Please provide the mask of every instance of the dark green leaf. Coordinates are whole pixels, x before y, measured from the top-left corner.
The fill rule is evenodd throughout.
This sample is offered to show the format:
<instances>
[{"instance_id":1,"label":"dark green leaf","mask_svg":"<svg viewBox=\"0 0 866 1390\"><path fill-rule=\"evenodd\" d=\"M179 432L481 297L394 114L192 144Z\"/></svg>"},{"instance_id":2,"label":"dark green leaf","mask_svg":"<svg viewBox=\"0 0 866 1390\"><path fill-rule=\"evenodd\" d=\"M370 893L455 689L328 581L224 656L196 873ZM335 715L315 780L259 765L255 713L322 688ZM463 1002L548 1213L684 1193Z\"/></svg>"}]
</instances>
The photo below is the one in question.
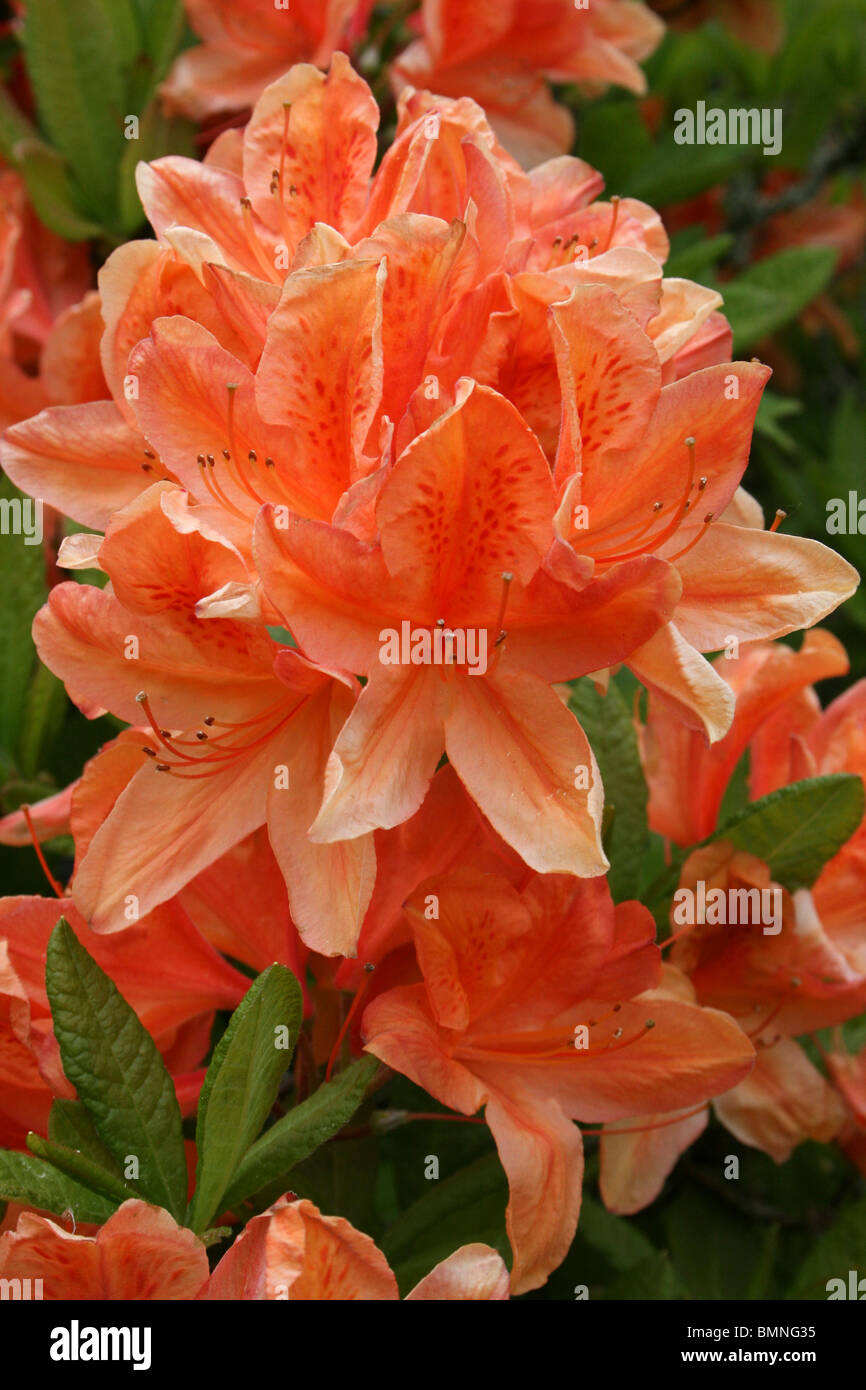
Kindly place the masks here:
<instances>
[{"instance_id":1,"label":"dark green leaf","mask_svg":"<svg viewBox=\"0 0 866 1390\"><path fill-rule=\"evenodd\" d=\"M122 1166L133 1155L139 1164L138 1191L148 1200L169 1210L180 1221L186 1206L187 1177L180 1112L173 1082L149 1033L112 982L81 945L66 921L61 917L47 947L46 985L65 1074L90 1113L99 1136Z\"/></svg>"},{"instance_id":2,"label":"dark green leaf","mask_svg":"<svg viewBox=\"0 0 866 1390\"><path fill-rule=\"evenodd\" d=\"M59 1172L49 1164L29 1154L0 1150L0 1196L6 1201L12 1201L60 1215L71 1212L76 1222L89 1222L101 1224L107 1220L116 1208L116 1203L90 1190Z\"/></svg>"},{"instance_id":3,"label":"dark green leaf","mask_svg":"<svg viewBox=\"0 0 866 1390\"><path fill-rule=\"evenodd\" d=\"M39 526L39 513L35 510L36 504L16 490L6 477L0 479L0 588L3 598L0 608L0 749L12 754L16 749L22 732L30 675L34 665L34 654L30 631L34 617L45 598L44 560L41 543L29 543Z\"/></svg>"},{"instance_id":4,"label":"dark green leaf","mask_svg":"<svg viewBox=\"0 0 866 1390\"><path fill-rule=\"evenodd\" d=\"M768 864L773 878L790 891L812 886L826 862L836 854L859 826L864 813L864 792L861 777L851 774L833 774L790 784L750 804L711 838L729 840L738 848L756 856Z\"/></svg>"},{"instance_id":5,"label":"dark green leaf","mask_svg":"<svg viewBox=\"0 0 866 1390\"><path fill-rule=\"evenodd\" d=\"M864 1233L866 1229L866 1196L843 1207L828 1230L819 1237L794 1278L788 1297L794 1298L827 1300L828 1295L827 1283L832 1279L843 1279L847 1289L850 1270L856 1270L858 1279L866 1275L864 1264Z\"/></svg>"},{"instance_id":6,"label":"dark green leaf","mask_svg":"<svg viewBox=\"0 0 866 1390\"><path fill-rule=\"evenodd\" d=\"M52 1142L75 1150L84 1155L119 1179L122 1179L122 1169L112 1153L102 1142L85 1107L81 1102L67 1099L54 1099L50 1110L48 1126L48 1137Z\"/></svg>"},{"instance_id":7,"label":"dark green leaf","mask_svg":"<svg viewBox=\"0 0 866 1390\"><path fill-rule=\"evenodd\" d=\"M27 1135L27 1146L37 1158L44 1159L63 1174L80 1183L91 1191L101 1194L116 1205L139 1195L136 1191L117 1178L110 1172L76 1150L44 1139L34 1133Z\"/></svg>"},{"instance_id":8,"label":"dark green leaf","mask_svg":"<svg viewBox=\"0 0 866 1390\"><path fill-rule=\"evenodd\" d=\"M239 1165L225 1199L225 1207L231 1207L270 1184L286 1178L294 1166L306 1158L341 1129L355 1113L378 1066L376 1058L362 1057L331 1081L321 1085L313 1095L278 1120L252 1145Z\"/></svg>"},{"instance_id":9,"label":"dark green leaf","mask_svg":"<svg viewBox=\"0 0 866 1390\"><path fill-rule=\"evenodd\" d=\"M497 1154L491 1154L478 1160L451 1176L430 1181L430 1190L409 1207L381 1241L382 1249L394 1269L403 1294L462 1243L478 1241L492 1245L510 1262L511 1253L505 1230L504 1214L508 1196L508 1185Z\"/></svg>"},{"instance_id":10,"label":"dark green leaf","mask_svg":"<svg viewBox=\"0 0 866 1390\"><path fill-rule=\"evenodd\" d=\"M195 1195L190 1208L190 1220L194 1230L204 1231L220 1208L221 1199L232 1182L238 1166L259 1133L275 1101L282 1076L290 1062L302 1016L303 1002L300 986L290 970L275 963L257 978L236 1010L216 1048L201 1091L196 1134L198 1157Z\"/></svg>"},{"instance_id":11,"label":"dark green leaf","mask_svg":"<svg viewBox=\"0 0 866 1390\"><path fill-rule=\"evenodd\" d=\"M639 888L642 856L647 844L647 790L639 755L636 735L630 711L618 689L612 682L605 695L599 695L590 679L584 678L574 683L569 703L586 733L598 763L604 785L605 811L612 811L611 828L606 848L611 865L608 882L615 900L620 901L636 896Z\"/></svg>"}]
</instances>

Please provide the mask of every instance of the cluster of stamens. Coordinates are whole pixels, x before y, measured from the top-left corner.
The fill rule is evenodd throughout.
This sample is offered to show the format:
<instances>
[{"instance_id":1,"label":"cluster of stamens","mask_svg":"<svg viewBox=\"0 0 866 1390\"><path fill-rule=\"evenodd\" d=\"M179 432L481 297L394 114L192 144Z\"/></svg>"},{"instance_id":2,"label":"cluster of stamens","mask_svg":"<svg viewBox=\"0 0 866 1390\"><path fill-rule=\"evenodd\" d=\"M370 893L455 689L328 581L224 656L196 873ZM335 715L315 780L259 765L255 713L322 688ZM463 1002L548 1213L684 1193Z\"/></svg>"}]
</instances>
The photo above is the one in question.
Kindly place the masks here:
<instances>
[{"instance_id":1,"label":"cluster of stamens","mask_svg":"<svg viewBox=\"0 0 866 1390\"><path fill-rule=\"evenodd\" d=\"M286 701L280 701L245 721L221 721L208 714L202 721L205 728L197 730L193 738L186 738L173 734L160 726L155 717L147 693L143 690L135 697L158 743L158 749L145 744L142 749L143 754L154 761L155 771L189 780L217 775L230 764L235 763L266 743L296 714L309 697L305 697L298 706L288 709ZM242 736L251 732L254 736L250 741Z\"/></svg>"}]
</instances>

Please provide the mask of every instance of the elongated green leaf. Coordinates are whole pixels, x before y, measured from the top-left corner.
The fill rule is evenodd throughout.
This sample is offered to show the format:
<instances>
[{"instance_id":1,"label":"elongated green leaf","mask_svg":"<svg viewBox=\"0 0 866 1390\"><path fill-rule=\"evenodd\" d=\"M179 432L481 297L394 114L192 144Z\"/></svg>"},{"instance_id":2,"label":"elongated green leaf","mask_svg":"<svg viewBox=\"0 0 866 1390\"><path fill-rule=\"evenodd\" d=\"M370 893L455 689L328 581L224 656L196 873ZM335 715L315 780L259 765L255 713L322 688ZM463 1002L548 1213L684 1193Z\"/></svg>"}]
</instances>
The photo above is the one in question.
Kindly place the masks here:
<instances>
[{"instance_id":1,"label":"elongated green leaf","mask_svg":"<svg viewBox=\"0 0 866 1390\"><path fill-rule=\"evenodd\" d=\"M836 251L825 247L795 247L780 251L751 267L735 280L722 286L724 301L723 311L730 321L734 336L733 350L735 356L761 339L779 330L799 313L828 283L836 263Z\"/></svg>"},{"instance_id":2,"label":"elongated green leaf","mask_svg":"<svg viewBox=\"0 0 866 1390\"><path fill-rule=\"evenodd\" d=\"M93 1192L61 1173L48 1163L29 1154L0 1150L0 1197L6 1201L12 1201L61 1215L71 1212L76 1222L91 1222L101 1224L111 1216L117 1204L102 1195Z\"/></svg>"},{"instance_id":3,"label":"elongated green leaf","mask_svg":"<svg viewBox=\"0 0 866 1390\"><path fill-rule=\"evenodd\" d=\"M16 750L21 733L26 706L29 680L34 664L34 656L30 631L33 619L45 596L44 561L38 532L40 515L35 504L15 489L6 477L0 479L0 590L3 596L0 606L0 749L11 754ZM37 536L37 544L28 543Z\"/></svg>"},{"instance_id":4,"label":"elongated green leaf","mask_svg":"<svg viewBox=\"0 0 866 1390\"><path fill-rule=\"evenodd\" d=\"M261 1129L276 1098L281 1078L290 1062L302 1016L302 993L293 973L285 967L275 964L259 975L236 1010L215 1051L201 1091L197 1127L198 1162L195 1195L190 1208L190 1220L194 1230L203 1231L213 1219L241 1161Z\"/></svg>"},{"instance_id":5,"label":"elongated green leaf","mask_svg":"<svg viewBox=\"0 0 866 1390\"><path fill-rule=\"evenodd\" d=\"M570 704L586 733L598 763L604 786L606 812L612 816L610 833L605 845L611 865L608 882L615 901L621 901L635 896L639 888L641 863L647 840L647 788L638 751L637 738L629 709L619 690L612 683L605 695L600 695L590 680L582 679L573 684Z\"/></svg>"},{"instance_id":6,"label":"elongated green leaf","mask_svg":"<svg viewBox=\"0 0 866 1390\"><path fill-rule=\"evenodd\" d=\"M80 944L66 921L61 917L47 947L46 985L65 1074L88 1110L98 1134L119 1163L124 1164L130 1155L138 1158L140 1194L181 1220L186 1206L187 1177L180 1112L173 1082L149 1033L112 982Z\"/></svg>"},{"instance_id":7,"label":"elongated green leaf","mask_svg":"<svg viewBox=\"0 0 866 1390\"><path fill-rule=\"evenodd\" d=\"M75 1150L42 1138L34 1133L27 1135L27 1146L35 1156L48 1162L63 1174L80 1183L91 1191L101 1194L117 1205L140 1194L84 1155Z\"/></svg>"},{"instance_id":8,"label":"elongated green leaf","mask_svg":"<svg viewBox=\"0 0 866 1390\"><path fill-rule=\"evenodd\" d=\"M112 1153L102 1142L84 1105L79 1101L64 1099L55 1099L51 1107L48 1124L48 1137L54 1143L74 1150L88 1158L118 1179L122 1179L122 1169Z\"/></svg>"},{"instance_id":9,"label":"elongated green leaf","mask_svg":"<svg viewBox=\"0 0 866 1390\"><path fill-rule=\"evenodd\" d=\"M19 143L16 148L27 190L36 212L42 222L64 239L75 242L101 235L102 229L98 223L81 215L78 209L79 194L73 186L68 165L58 153L40 141L25 140Z\"/></svg>"},{"instance_id":10,"label":"elongated green leaf","mask_svg":"<svg viewBox=\"0 0 866 1390\"><path fill-rule=\"evenodd\" d=\"M362 1057L333 1080L320 1086L313 1095L282 1117L253 1144L238 1167L224 1201L228 1208L288 1175L294 1166L306 1158L342 1128L356 1111L378 1066L376 1058Z\"/></svg>"},{"instance_id":11,"label":"elongated green leaf","mask_svg":"<svg viewBox=\"0 0 866 1390\"><path fill-rule=\"evenodd\" d=\"M186 18L183 0L132 0L139 14L143 45L143 51L149 61L148 65L152 85L158 83L164 76L184 37Z\"/></svg>"},{"instance_id":12,"label":"elongated green leaf","mask_svg":"<svg viewBox=\"0 0 866 1390\"><path fill-rule=\"evenodd\" d=\"M38 663L33 673L27 693L27 699L18 748L18 763L23 777L32 777L39 771L46 748L59 731L67 706L67 699L62 682L46 667Z\"/></svg>"},{"instance_id":13,"label":"elongated green leaf","mask_svg":"<svg viewBox=\"0 0 866 1390\"><path fill-rule=\"evenodd\" d=\"M189 122L165 116L158 97L154 97L140 117L137 139L127 139L118 171L119 205L119 224L126 233L131 234L144 224L145 216L135 182L136 167L140 161L148 162L168 154L181 154L190 156L194 154L194 128Z\"/></svg>"},{"instance_id":14,"label":"elongated green leaf","mask_svg":"<svg viewBox=\"0 0 866 1390\"><path fill-rule=\"evenodd\" d=\"M27 0L23 37L28 71L35 94L41 126L59 152L66 158L84 195L80 211L111 225L116 204L115 172L123 150L123 119L129 112L129 84L140 33L130 0L39 0Z\"/></svg>"}]
</instances>

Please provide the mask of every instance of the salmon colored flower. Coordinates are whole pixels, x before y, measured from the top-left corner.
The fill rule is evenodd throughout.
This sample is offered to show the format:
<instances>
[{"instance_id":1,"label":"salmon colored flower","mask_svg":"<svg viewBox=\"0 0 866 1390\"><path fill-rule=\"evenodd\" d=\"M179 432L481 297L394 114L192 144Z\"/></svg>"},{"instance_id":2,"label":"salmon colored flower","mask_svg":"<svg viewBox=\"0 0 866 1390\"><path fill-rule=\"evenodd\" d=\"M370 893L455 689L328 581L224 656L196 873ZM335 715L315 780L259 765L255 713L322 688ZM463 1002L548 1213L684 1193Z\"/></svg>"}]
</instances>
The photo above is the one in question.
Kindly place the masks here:
<instances>
[{"instance_id":1,"label":"salmon colored flower","mask_svg":"<svg viewBox=\"0 0 866 1390\"><path fill-rule=\"evenodd\" d=\"M268 0L184 0L190 25L203 42L180 53L160 90L166 110L198 119L253 106L264 88L295 62L309 60L323 68L348 34L362 31L373 0L291 0L291 4L277 6Z\"/></svg>"},{"instance_id":2,"label":"salmon colored flower","mask_svg":"<svg viewBox=\"0 0 866 1390\"><path fill-rule=\"evenodd\" d=\"M357 687L348 676L324 672L294 650L274 642L262 625L209 614L221 609L204 602L215 593L223 594L229 613L234 612L233 583L244 589L245 568L237 550L211 537L177 488L158 485L116 518L98 547L98 561L113 581L108 591L73 583L56 586L34 625L35 640L43 658L67 683L82 710L91 717L107 708L132 725L150 725L149 754L120 792L77 865L73 891L76 902L97 932L125 927L124 903L133 894L143 915L175 895L216 860L267 822L274 852L290 889L293 916L300 930L328 951L352 950L371 889L374 872L373 844L367 839L334 847L309 844L306 833L321 800L325 764L335 735L351 707Z\"/></svg>"},{"instance_id":3,"label":"salmon colored flower","mask_svg":"<svg viewBox=\"0 0 866 1390\"><path fill-rule=\"evenodd\" d=\"M178 1225L169 1213L137 1199L129 1199L92 1235L71 1234L47 1217L23 1211L15 1227L0 1234L0 1278L41 1280L45 1301L249 1300L326 1301L379 1301L399 1299L396 1279L374 1242L342 1218L323 1216L311 1202L282 1200L250 1222L210 1275L205 1246L192 1231ZM486 1245L461 1246L416 1285L406 1299L469 1301L502 1300L509 1298L509 1276L501 1255Z\"/></svg>"},{"instance_id":4,"label":"salmon colored flower","mask_svg":"<svg viewBox=\"0 0 866 1390\"><path fill-rule=\"evenodd\" d=\"M561 497L557 518L557 533L581 556L593 560L596 573L654 554L675 569L682 589L673 619L627 660L634 673L682 722L702 730L712 743L729 729L734 703L730 686L699 653L724 649L733 635L741 643L779 636L817 622L857 589L858 573L832 550L812 540L763 530L761 513L737 491L748 459L754 416L769 371L755 362L708 367L662 387L657 355L615 295L602 286L583 286L551 311L559 332L558 354L563 400L563 424L555 474Z\"/></svg>"},{"instance_id":5,"label":"salmon colored flower","mask_svg":"<svg viewBox=\"0 0 866 1390\"><path fill-rule=\"evenodd\" d=\"M651 1107L661 1111L691 1106L742 1081L753 1061L753 1047L726 1015L658 995L659 957L652 918L637 902L613 907L605 882L536 875L522 892L493 876L465 870L423 884L407 905L424 983L394 989L374 1000L364 1012L366 1049L463 1115L483 1107L509 1181L508 1231L514 1254L512 1292L538 1288L568 1252L577 1222L581 1195L582 1143L573 1119L608 1122Z\"/></svg>"},{"instance_id":6,"label":"salmon colored flower","mask_svg":"<svg viewBox=\"0 0 866 1390\"><path fill-rule=\"evenodd\" d=\"M210 1300L367 1301L398 1300L398 1284L384 1256L371 1239L342 1218L323 1215L310 1200L290 1201L283 1199L262 1215L253 1218L215 1269L205 1296ZM509 1296L509 1275L501 1256L487 1245L474 1244L461 1247L440 1263L405 1296L410 1300L465 1301L506 1300Z\"/></svg>"},{"instance_id":7,"label":"salmon colored flower","mask_svg":"<svg viewBox=\"0 0 866 1390\"><path fill-rule=\"evenodd\" d=\"M69 1233L54 1220L28 1212L21 1213L16 1228L0 1235L0 1278L42 1279L42 1297L47 1301L104 1301L189 1300L197 1298L207 1284L209 1269L206 1248L193 1232L177 1225L169 1212L132 1198L124 1203L93 1236Z\"/></svg>"},{"instance_id":8,"label":"salmon colored flower","mask_svg":"<svg viewBox=\"0 0 866 1390\"><path fill-rule=\"evenodd\" d=\"M453 408L440 417L399 457L376 500L377 543L364 545L350 531L264 508L257 527L256 563L269 597L311 659L328 664L336 655L368 681L333 748L321 810L310 832L313 840L329 844L400 824L419 808L443 751L497 832L537 870L595 874L607 867L599 840L600 791L589 743L548 683L598 669L641 645L670 613L678 593L671 571L652 556L624 562L596 581L553 536L554 491L549 466L534 437L506 399L468 381Z\"/></svg>"},{"instance_id":9,"label":"salmon colored flower","mask_svg":"<svg viewBox=\"0 0 866 1390\"><path fill-rule=\"evenodd\" d=\"M454 97L470 96L484 106L502 142L528 167L570 148L575 127L567 110L553 101L544 78L559 82L577 82L594 87L611 82L642 93L646 82L638 64L653 52L665 28L644 4L609 0L597 0L579 8L570 0L479 0L469 12L458 0L425 0L421 7L422 35L393 64L391 81L397 94L405 82Z\"/></svg>"},{"instance_id":10,"label":"salmon colored flower","mask_svg":"<svg viewBox=\"0 0 866 1390\"><path fill-rule=\"evenodd\" d=\"M202 163L172 156L138 168L141 197L159 239L119 247L101 272L102 364L112 399L48 410L9 432L2 454L14 480L87 526L104 529L112 514L159 477L179 478L243 550L244 520L263 501L286 502L330 520L336 499L388 459L392 432L399 452L419 428L418 421L448 408L458 379L467 374L512 398L533 426L552 460L559 428L560 400L548 307L580 284L600 282L615 290L656 345L666 380L728 356L730 335L716 310L721 297L690 282L661 278L669 243L656 213L632 199L593 204L603 180L579 159L556 158L527 176L501 148L477 105L415 92L401 102L397 136L373 179L378 109L367 86L338 54L328 75L301 64L263 94L245 131L227 131ZM323 452L334 459L311 495Z\"/></svg>"},{"instance_id":11,"label":"salmon colored flower","mask_svg":"<svg viewBox=\"0 0 866 1390\"><path fill-rule=\"evenodd\" d=\"M750 911L748 921L708 922L683 926L674 904L670 961L688 977L698 1002L729 1011L758 1044L758 1059L752 1075L713 1104L719 1119L743 1142L759 1147L780 1162L806 1137L828 1142L840 1132L845 1114L838 1095L795 1038L858 1016L866 1007L866 954L862 945L866 830L862 826L825 866L813 888L790 895L773 883L766 865L721 840L692 853L683 867L679 888L687 895L719 889L729 903L731 892L776 894L772 927ZM650 822L658 830L684 845L712 835L727 784L746 748L750 754L749 792L754 799L805 777L844 771L866 775L866 683L860 682L822 712L811 682L847 671L846 653L828 632L808 633L799 652L782 645L755 644L734 660L719 659L715 666L737 693L736 714L729 735L709 748L652 697L643 748L650 789ZM681 1126L674 1134L650 1129L644 1138L604 1137L602 1190L615 1211L636 1211L656 1196L676 1156L695 1136ZM653 1125L656 1117L644 1116L633 1125Z\"/></svg>"}]
</instances>

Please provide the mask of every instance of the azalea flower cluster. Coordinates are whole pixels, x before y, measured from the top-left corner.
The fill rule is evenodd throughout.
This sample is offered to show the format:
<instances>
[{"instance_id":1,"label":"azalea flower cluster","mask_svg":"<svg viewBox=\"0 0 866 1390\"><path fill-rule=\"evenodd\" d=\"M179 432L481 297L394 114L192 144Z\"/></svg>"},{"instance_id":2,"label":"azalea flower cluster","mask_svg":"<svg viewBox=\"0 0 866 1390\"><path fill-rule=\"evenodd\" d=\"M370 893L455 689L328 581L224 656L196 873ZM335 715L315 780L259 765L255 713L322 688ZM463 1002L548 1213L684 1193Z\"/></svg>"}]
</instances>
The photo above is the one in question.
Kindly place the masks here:
<instances>
[{"instance_id":1,"label":"azalea flower cluster","mask_svg":"<svg viewBox=\"0 0 866 1390\"><path fill-rule=\"evenodd\" d=\"M821 772L866 773L864 690L856 686L822 714L811 682L847 669L839 643L819 629L797 651L775 640L820 622L856 589L857 573L828 547L770 526L741 484L767 368L730 360L731 336L717 292L663 274L668 242L659 215L635 199L602 199L602 177L580 159L560 154L525 173L473 99L448 95L441 52L460 9L433 5L402 73L444 91L405 90L394 139L377 168L378 105L339 50L326 72L301 62L264 89L245 128L221 133L202 162L172 156L139 166L139 194L156 235L112 252L75 326L101 364L99 380L7 429L1 462L15 484L86 529L66 536L58 562L77 577L54 587L33 628L39 655L89 719L107 712L125 726L66 790L0 822L7 845L72 835L75 871L50 897L0 903L0 1142L14 1151L48 1128L52 1104L76 1095L63 1067L42 973L49 938L60 914L152 1034L186 1115L195 1112L215 1012L239 1006L254 972L279 961L303 983L314 1033L299 1062L309 1079L347 1050L371 1055L462 1117L483 1112L509 1183L510 1270L488 1246L464 1246L425 1277L408 1297L500 1299L540 1287L565 1258L579 1221L584 1126L601 1135L601 1193L614 1212L646 1206L714 1110L737 1137L781 1159L807 1135L862 1149L864 1077L839 1045L821 1073L795 1039L866 1008L862 829L826 866L813 890L783 891L784 929L775 937L696 924L661 944L648 906L610 893L602 773L565 684L588 678L602 691L623 666L647 693L640 733L653 830L686 850L713 836L733 768L750 748L752 799ZM396 1278L375 1244L341 1217L288 1196L252 1217L210 1274L204 1242L165 1211L130 1198L99 1228L67 1231L57 1219L25 1211L0 1239L0 1276L44 1276L51 1298L397 1298ZM638 57L655 30L642 6L602 0L590 7L600 34L564 74L552 41L534 67L569 77L628 78L626 22ZM681 884L770 885L763 860L717 839L684 859ZM227 6L199 7L210 44L184 55L173 82L222 83ZM320 61L354 7L292 5ZM521 6L496 6L496 43L526 46ZM477 56L454 41L447 66L457 70ZM262 53L242 78L261 85ZM712 660L735 637L742 655Z\"/></svg>"}]
</instances>

